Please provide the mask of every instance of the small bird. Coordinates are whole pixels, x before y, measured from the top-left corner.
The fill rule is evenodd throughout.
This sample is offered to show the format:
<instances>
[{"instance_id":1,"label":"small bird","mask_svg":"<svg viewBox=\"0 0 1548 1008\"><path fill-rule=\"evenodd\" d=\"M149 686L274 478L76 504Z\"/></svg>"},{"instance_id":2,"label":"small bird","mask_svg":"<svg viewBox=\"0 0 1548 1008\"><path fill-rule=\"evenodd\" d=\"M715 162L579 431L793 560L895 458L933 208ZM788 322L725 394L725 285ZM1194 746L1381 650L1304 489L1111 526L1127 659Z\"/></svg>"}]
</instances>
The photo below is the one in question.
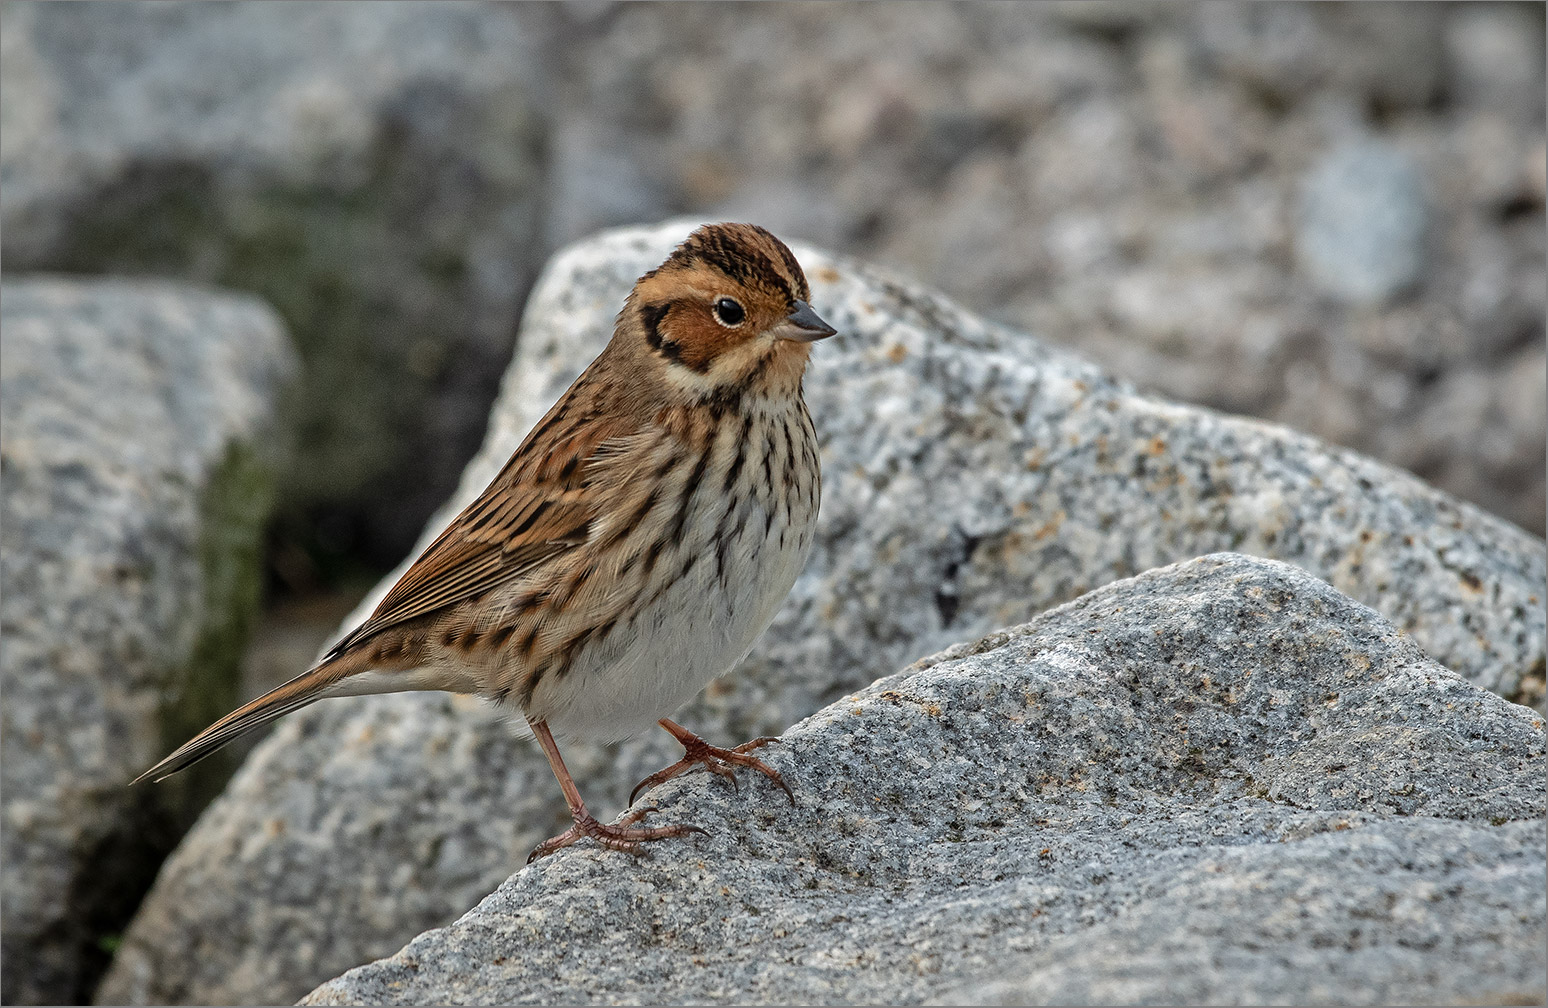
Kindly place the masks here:
<instances>
[{"instance_id":1,"label":"small bird","mask_svg":"<svg viewBox=\"0 0 1548 1008\"><path fill-rule=\"evenodd\" d=\"M634 286L618 316L611 341L526 437L491 483L423 552L366 619L306 672L222 718L136 779L160 780L210 754L242 732L323 698L418 690L475 694L520 709L556 775L574 821L571 829L538 845L528 862L588 837L611 849L635 851L642 842L703 831L690 825L637 826L647 810L635 810L609 826L592 817L560 756L555 737L601 741L625 739L656 722L684 745L684 759L644 779L632 795L698 766L734 781L733 766L757 770L795 799L778 772L748 752L778 739L763 737L730 749L714 746L668 718L714 678L739 662L769 623L802 568L812 545L820 492L818 443L801 391L812 343L836 332L812 310L807 279L790 249L760 226L728 223L702 226Z\"/></svg>"}]
</instances>

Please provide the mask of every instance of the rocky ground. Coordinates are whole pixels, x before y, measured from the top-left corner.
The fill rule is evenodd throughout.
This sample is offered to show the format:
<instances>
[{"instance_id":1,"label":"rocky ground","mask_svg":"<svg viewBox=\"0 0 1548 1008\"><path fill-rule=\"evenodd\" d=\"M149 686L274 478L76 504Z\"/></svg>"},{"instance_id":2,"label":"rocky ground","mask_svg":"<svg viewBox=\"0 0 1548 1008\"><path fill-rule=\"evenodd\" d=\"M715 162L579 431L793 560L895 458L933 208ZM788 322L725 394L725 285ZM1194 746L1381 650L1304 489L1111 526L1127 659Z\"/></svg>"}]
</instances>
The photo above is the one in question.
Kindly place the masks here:
<instances>
[{"instance_id":1,"label":"rocky ground","mask_svg":"<svg viewBox=\"0 0 1548 1008\"><path fill-rule=\"evenodd\" d=\"M1224 551L1283 561L1215 560L1120 589L1182 619L1181 584L1204 585L1232 620L1262 614L1262 647L1299 640L1321 675L1352 676L1414 719L1402 733L1385 712L1273 694L1314 724L1301 757L1237 724L1188 788L1153 769L1104 765L1101 779L1134 798L1129 868L1105 880L1081 866L1114 852L1037 802L1093 808L1011 779L984 801L1025 805L1018 817L966 823L1005 878L973 881L937 924L922 874L951 863L934 825L911 852L860 824L845 857L874 858L900 900L892 923L851 876L813 903L826 937L759 973L735 962L639 988L667 1001L756 988L771 1000L1492 1000L1541 995L1538 877L1541 800L1501 763L1456 784L1448 809L1376 798L1365 777L1427 793L1477 753L1514 752L1544 702L1545 15L1535 4L348 4L8 3L0 7L0 257L4 270L5 1002L80 1003L111 964L97 996L117 1004L289 1000L494 898L460 926L554 933L552 881L589 887L618 860L579 851L501 884L563 812L545 763L479 704L432 695L326 704L280 725L179 849L126 930L156 864L232 764L169 789L125 792L123 782L231 700L302 665L356 596L477 489L605 337L624 290L699 219L753 219L798 244L822 310L845 334L819 348L807 390L825 451L823 525L810 568L743 670L714 683L683 717L721 741L806 724L790 754L803 767L853 745L829 729L875 678L1150 569ZM1042 694L1073 723L1165 694L1178 710L1238 711L1174 652L1082 674L1091 697L1065 690L1058 660L996 644L984 674ZM416 943L415 963L468 968L465 986L401 988L475 1000L562 997L495 963L465 931L440 931ZM670 748L649 739L567 753L592 800L612 810ZM1364 730L1375 764L1328 771L1346 794L1246 794L1242 759L1294 775ZM1013 764L1032 750L981 719L942 724L905 725ZM1369 670L1336 646L1335 612L1423 649L1422 662L1392 643ZM732 803L714 809L804 866L807 840ZM403 955L314 996L384 998L403 977ZM1086 859L1027 860L1026 838L1052 829ZM1293 599L1270 615L1226 585L1234 576ZM660 859L639 899L692 890ZM916 821L898 796L861 790L882 822ZM808 781L826 809L844 789L842 761ZM684 782L658 796L711 808L716 789ZM1273 970L1251 952L1284 926L1288 952ZM911 951L885 967L845 951L868 945ZM272 603L252 649L242 653L263 583ZM998 944L1000 972L979 967L972 932ZM752 866L746 885L778 882L783 854ZM1109 725L1140 753L1155 739L1122 718ZM627 935L660 934L663 918L634 911ZM1124 977L1095 968L1104 948L1135 964ZM593 237L599 228L677 217L672 224ZM1359 886L1328 882L1344 863L1359 865ZM1454 705L1421 732L1439 694ZM1297 923L1274 916L1302 893ZM1013 926L1005 906L1043 911Z\"/></svg>"},{"instance_id":2,"label":"rocky ground","mask_svg":"<svg viewBox=\"0 0 1548 1008\"><path fill-rule=\"evenodd\" d=\"M453 924L420 936L392 957L354 970L311 993L302 1004L724 1003L1019 1004L1232 1003L1531 1003L1545 988L1543 721L1538 715L1471 686L1428 658L1375 614L1292 566L1220 553L1106 586L1029 623L934 656L843 699L794 727L771 758L799 793L793 810L773 789L688 777L651 792L652 820L703 823L710 835L656 846L644 857L574 847L519 873Z\"/></svg>"},{"instance_id":3,"label":"rocky ground","mask_svg":"<svg viewBox=\"0 0 1548 1008\"><path fill-rule=\"evenodd\" d=\"M937 294L801 245L817 308L844 333L817 348L806 391L823 442L824 504L815 550L784 609L738 671L715 682L681 717L707 737L729 740L776 732L922 655L1014 623L1118 578L1229 548L1293 562L1375 609L1452 670L1518 700L1538 696L1547 629L1542 601L1548 557L1543 541L1396 470L1289 430L1152 398L1031 337L985 321ZM292 716L262 745L169 861L130 929L98 996L116 1004L290 999L351 965L390 954L422 930L449 922L501 883L531 848L567 821L562 799L540 751L486 705L436 694L327 702ZM666 255L687 223L609 233L557 256L534 290L519 346L482 448L427 538L488 481L529 425L597 348L633 278ZM568 746L565 757L589 802L610 814L623 808L630 785L675 757L665 733L612 746ZM1293 624L1283 632L1322 642L1323 631ZM1208 675L1208 662L1177 655L1177 666ZM532 998L564 1001L572 995L556 988ZM1221 625L1238 626L1245 617L1222 613ZM1542 718L1521 706L1523 725Z\"/></svg>"}]
</instances>

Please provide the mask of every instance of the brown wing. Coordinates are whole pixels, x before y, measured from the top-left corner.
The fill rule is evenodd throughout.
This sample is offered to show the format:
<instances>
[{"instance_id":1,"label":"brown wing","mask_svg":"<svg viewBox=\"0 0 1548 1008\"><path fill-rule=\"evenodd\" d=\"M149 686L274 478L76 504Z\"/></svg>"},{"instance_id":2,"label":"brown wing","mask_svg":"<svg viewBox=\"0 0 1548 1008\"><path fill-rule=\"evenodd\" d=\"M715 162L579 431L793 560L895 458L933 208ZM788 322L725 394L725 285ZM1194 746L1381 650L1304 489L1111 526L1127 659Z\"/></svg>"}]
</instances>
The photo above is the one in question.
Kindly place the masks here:
<instances>
[{"instance_id":1,"label":"brown wing","mask_svg":"<svg viewBox=\"0 0 1548 1008\"><path fill-rule=\"evenodd\" d=\"M600 501L588 484L589 461L611 442L634 432L625 420L610 421L579 404L585 398L583 377L542 419L483 493L440 534L391 589L369 619L329 651L326 662L389 627L423 616L501 585L585 543Z\"/></svg>"}]
</instances>

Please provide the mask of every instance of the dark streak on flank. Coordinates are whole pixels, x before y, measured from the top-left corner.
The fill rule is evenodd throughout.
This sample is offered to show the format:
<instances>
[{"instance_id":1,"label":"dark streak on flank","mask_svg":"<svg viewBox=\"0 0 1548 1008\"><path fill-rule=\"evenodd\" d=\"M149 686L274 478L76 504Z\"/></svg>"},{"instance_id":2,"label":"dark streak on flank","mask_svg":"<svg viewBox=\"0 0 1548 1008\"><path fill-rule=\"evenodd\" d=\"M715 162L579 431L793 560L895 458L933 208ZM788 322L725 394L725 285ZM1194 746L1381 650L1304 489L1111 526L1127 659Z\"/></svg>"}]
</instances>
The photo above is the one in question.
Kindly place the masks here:
<instances>
[{"instance_id":1,"label":"dark streak on flank","mask_svg":"<svg viewBox=\"0 0 1548 1008\"><path fill-rule=\"evenodd\" d=\"M647 577L653 570L667 544L666 540L658 539L651 543L645 554L645 567L644 572Z\"/></svg>"},{"instance_id":2,"label":"dark streak on flank","mask_svg":"<svg viewBox=\"0 0 1548 1008\"><path fill-rule=\"evenodd\" d=\"M693 470L685 481L675 512L676 517L671 530L665 540L675 545L681 545L684 529L690 513L690 505L692 498L708 468L713 449L713 440L710 445L706 446L701 452Z\"/></svg>"},{"instance_id":3,"label":"dark streak on flank","mask_svg":"<svg viewBox=\"0 0 1548 1008\"><path fill-rule=\"evenodd\" d=\"M530 706L536 690L541 680L548 670L550 664L545 661L532 669L522 687L520 697L520 704L523 708Z\"/></svg>"},{"instance_id":4,"label":"dark streak on flank","mask_svg":"<svg viewBox=\"0 0 1548 1008\"><path fill-rule=\"evenodd\" d=\"M754 495L749 494L736 500L737 521L734 529L729 534L724 530L732 513L729 507L723 516L716 535L716 545L717 579L723 586L726 581L726 559L731 546L741 535L755 501Z\"/></svg>"},{"instance_id":5,"label":"dark streak on flank","mask_svg":"<svg viewBox=\"0 0 1548 1008\"><path fill-rule=\"evenodd\" d=\"M524 663L529 659L533 651L540 628L535 624L525 633L517 646L516 651Z\"/></svg>"},{"instance_id":6,"label":"dark streak on flank","mask_svg":"<svg viewBox=\"0 0 1548 1008\"><path fill-rule=\"evenodd\" d=\"M556 678L562 679L569 674L580 651L592 640L606 636L616 625L618 619L614 618L581 631L562 644L557 651L559 658L559 666L555 671Z\"/></svg>"},{"instance_id":7,"label":"dark streak on flank","mask_svg":"<svg viewBox=\"0 0 1548 1008\"><path fill-rule=\"evenodd\" d=\"M773 460L775 449L772 424L765 426L762 463L764 475L764 482L762 488L768 492L768 499L771 505L775 495L775 489L773 469Z\"/></svg>"},{"instance_id":8,"label":"dark streak on flank","mask_svg":"<svg viewBox=\"0 0 1548 1008\"><path fill-rule=\"evenodd\" d=\"M722 489L722 494L730 494L741 471L745 462L746 454L746 448L751 436L753 425L753 415L749 413L743 416L740 435L736 444L733 449L731 462L728 466Z\"/></svg>"}]
</instances>

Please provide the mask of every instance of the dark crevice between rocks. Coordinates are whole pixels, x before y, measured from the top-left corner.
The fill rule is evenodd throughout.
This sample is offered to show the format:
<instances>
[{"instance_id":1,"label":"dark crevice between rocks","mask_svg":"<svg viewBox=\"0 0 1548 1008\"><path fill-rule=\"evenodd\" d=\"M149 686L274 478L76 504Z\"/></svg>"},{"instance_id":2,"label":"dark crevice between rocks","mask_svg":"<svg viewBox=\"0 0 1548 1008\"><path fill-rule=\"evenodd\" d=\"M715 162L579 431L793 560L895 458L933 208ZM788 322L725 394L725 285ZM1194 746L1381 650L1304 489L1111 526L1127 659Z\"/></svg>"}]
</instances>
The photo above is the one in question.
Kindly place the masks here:
<instances>
[{"instance_id":1,"label":"dark crevice between rocks","mask_svg":"<svg viewBox=\"0 0 1548 1008\"><path fill-rule=\"evenodd\" d=\"M450 495L485 431L487 414L517 335L515 322L493 342L469 334L479 320L418 307L466 301L475 282L464 245L420 235L412 262L397 251L428 204L449 218L476 218L487 212L478 201L500 182L473 176L465 188L441 195L427 188L427 164L449 174L464 169L447 138L411 128L405 111L431 104L435 121L461 121L478 114L429 84L402 95L380 125L359 180L347 184L290 184L280 179L251 181L237 200L215 168L188 160L141 161L78 202L78 211L59 230L70 239L42 265L7 256L4 268L169 277L258 295L280 313L304 363L300 385L288 403L304 450L281 476L276 535L308 558L314 577L326 583L384 573L409 549L432 512ZM482 124L510 137L511 148L541 163L546 138L533 138L523 122ZM428 380L417 392L397 379L405 372ZM433 291L434 298L408 298L405 291Z\"/></svg>"}]
</instances>

